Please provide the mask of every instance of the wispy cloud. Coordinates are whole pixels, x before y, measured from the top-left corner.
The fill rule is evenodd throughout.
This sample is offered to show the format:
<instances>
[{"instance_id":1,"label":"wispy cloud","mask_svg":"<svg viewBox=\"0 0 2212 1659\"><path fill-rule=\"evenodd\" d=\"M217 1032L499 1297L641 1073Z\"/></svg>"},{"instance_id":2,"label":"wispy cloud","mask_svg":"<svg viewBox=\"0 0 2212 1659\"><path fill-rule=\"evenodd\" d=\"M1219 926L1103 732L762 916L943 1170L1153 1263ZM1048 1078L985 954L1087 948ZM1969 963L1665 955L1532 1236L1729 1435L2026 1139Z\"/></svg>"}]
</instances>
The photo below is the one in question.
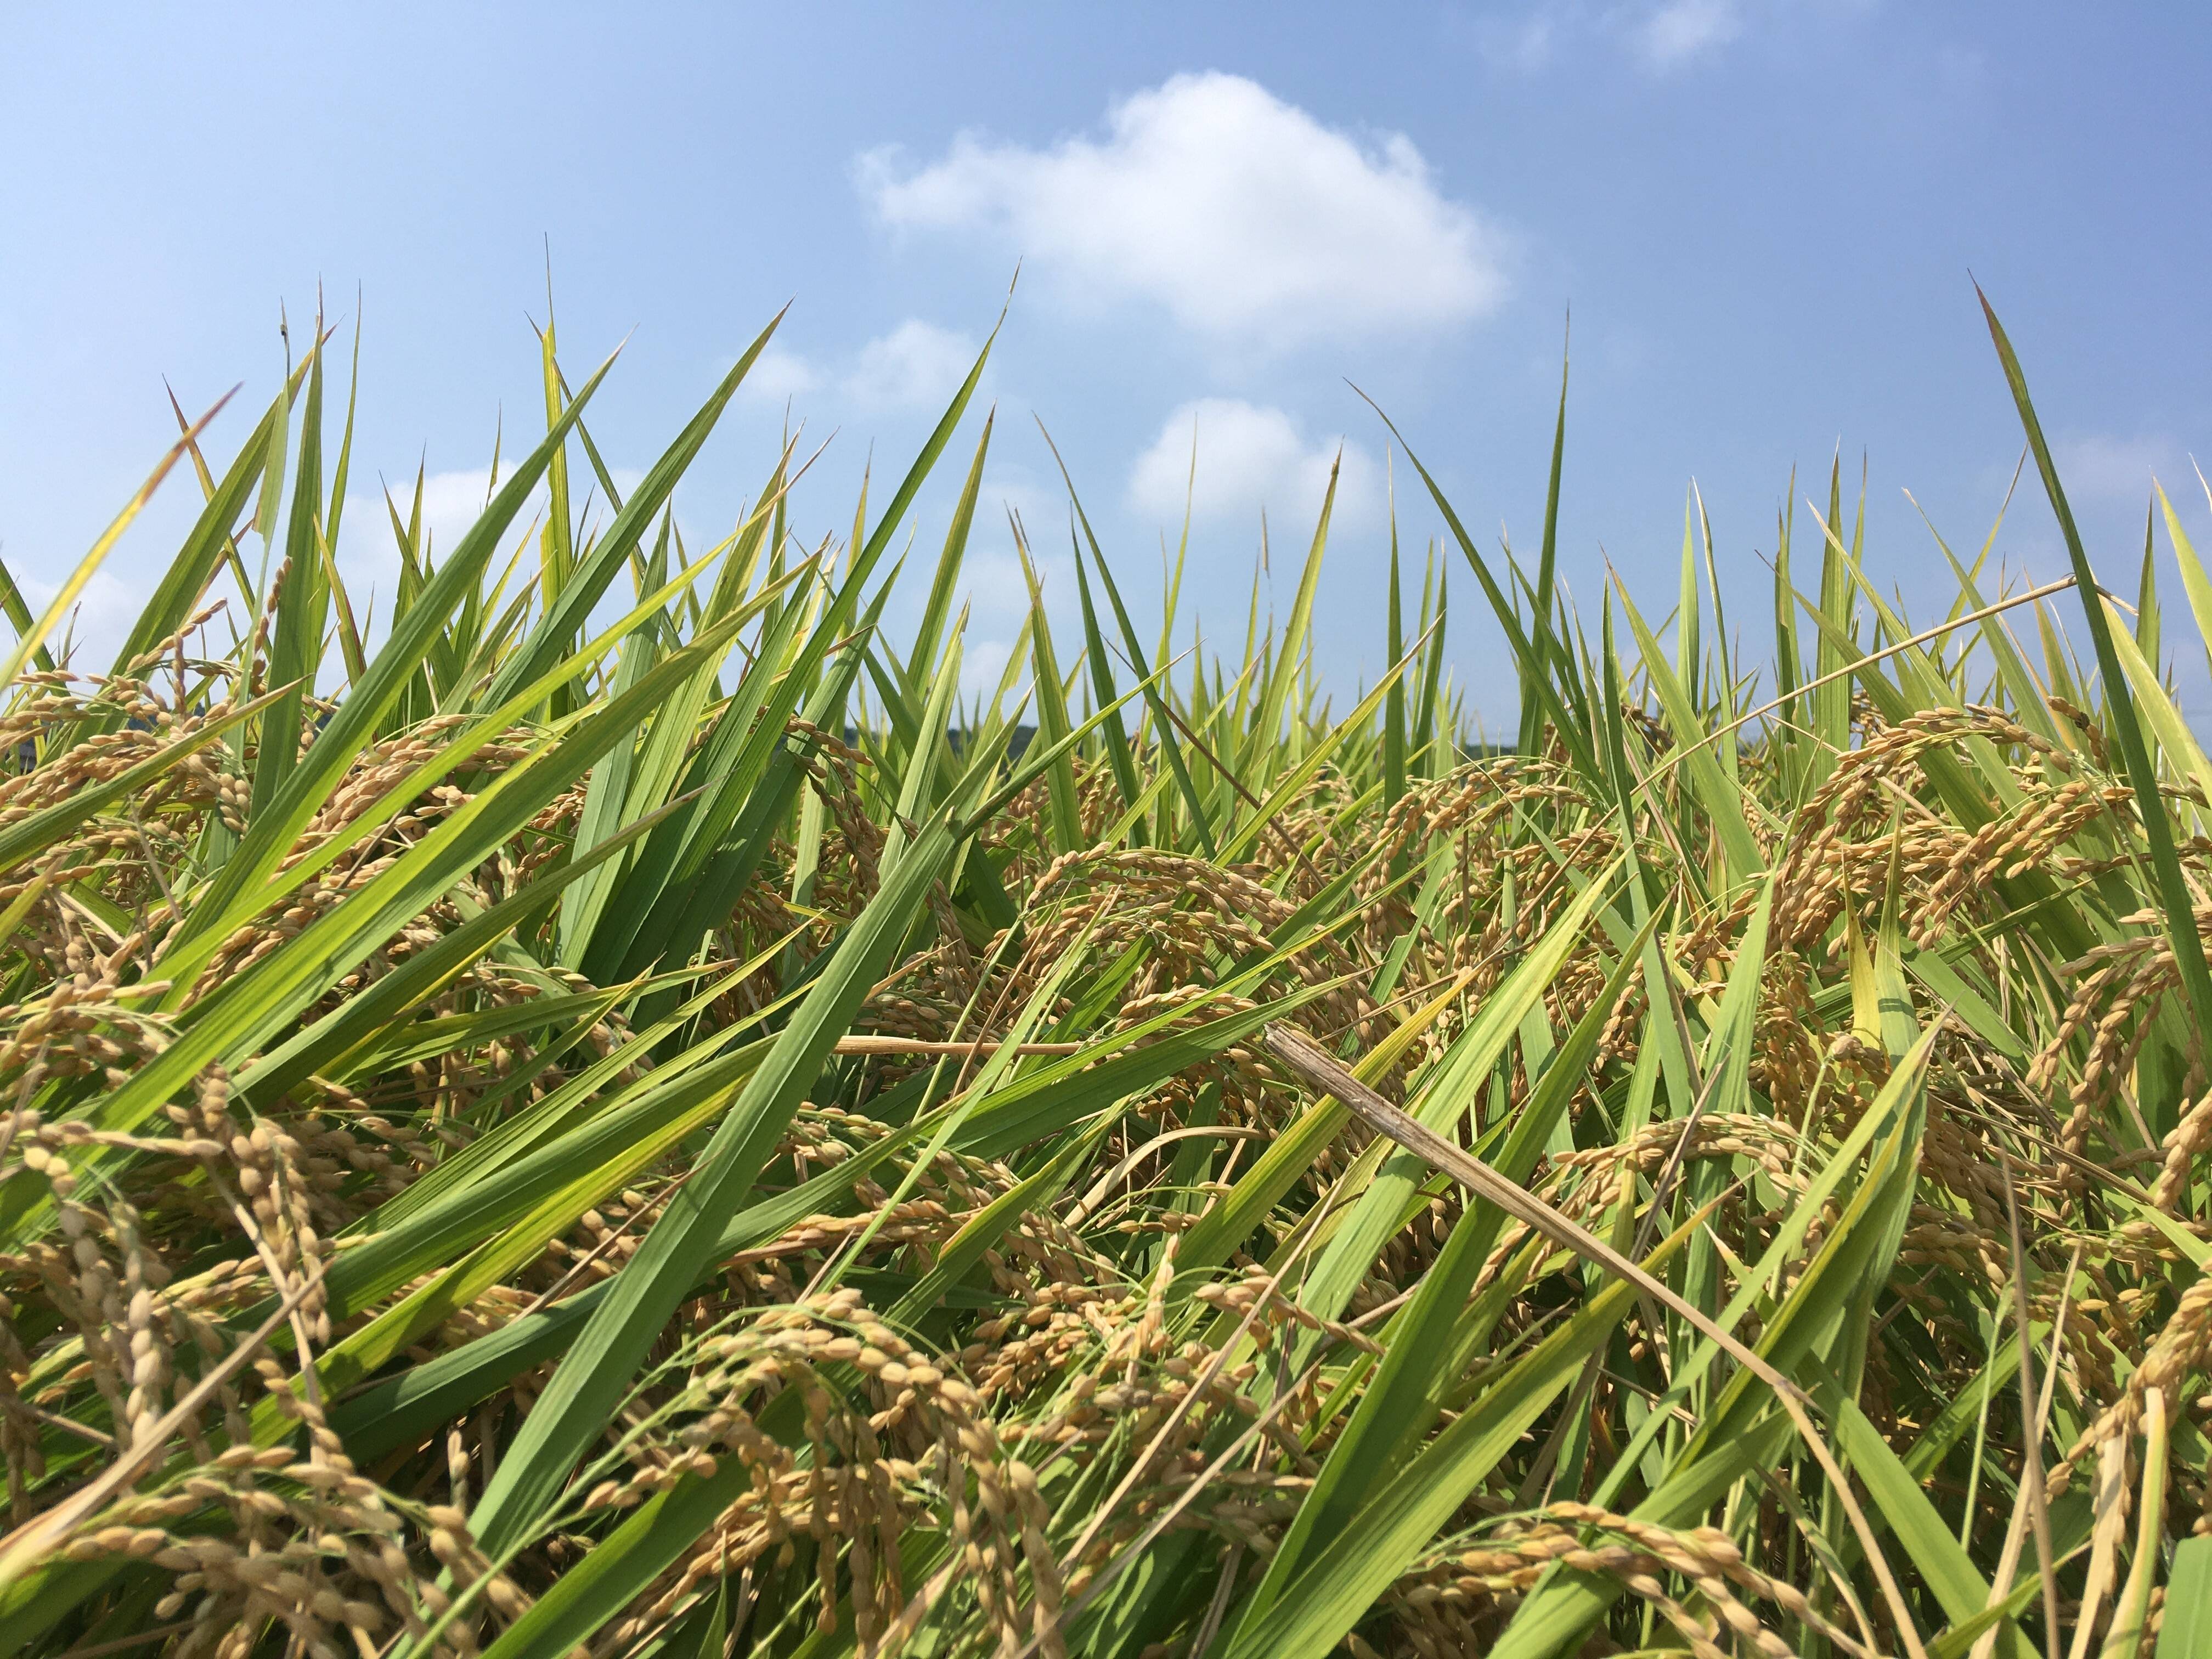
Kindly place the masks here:
<instances>
[{"instance_id":1,"label":"wispy cloud","mask_svg":"<svg viewBox=\"0 0 2212 1659\"><path fill-rule=\"evenodd\" d=\"M1540 73L1575 46L1588 43L1624 54L1646 74L1667 76L1716 60L1759 18L1793 5L1860 6L1864 0L1540 0L1518 17L1490 16L1474 25L1474 36L1485 58L1499 68L1520 74Z\"/></svg>"},{"instance_id":2,"label":"wispy cloud","mask_svg":"<svg viewBox=\"0 0 2212 1659\"><path fill-rule=\"evenodd\" d=\"M2171 489L2177 477L2187 477L2189 463L2179 445L2170 436L2153 434L2129 437L2092 434L2064 439L2054 447L2053 458L2063 485L2070 495L2142 505L2149 499L2152 479L2156 477Z\"/></svg>"},{"instance_id":3,"label":"wispy cloud","mask_svg":"<svg viewBox=\"0 0 2212 1659\"><path fill-rule=\"evenodd\" d=\"M1515 21L1499 18L1486 20L1480 27L1479 36L1485 55L1500 65L1528 75L1546 68L1551 61L1561 31L1561 21L1553 10L1540 9Z\"/></svg>"},{"instance_id":4,"label":"wispy cloud","mask_svg":"<svg viewBox=\"0 0 2212 1659\"><path fill-rule=\"evenodd\" d=\"M1179 76L1111 107L1105 138L1074 137L1040 149L962 135L940 160L914 168L890 150L861 157L859 181L881 220L895 228L982 234L1021 254L1060 289L1096 301L1133 299L1161 305L1178 323L1199 334L1270 349L1346 333L1421 332L1462 325L1494 310L1506 294L1503 236L1468 207L1445 196L1413 142L1399 132L1358 138L1329 128L1248 78L1212 73Z\"/></svg>"},{"instance_id":5,"label":"wispy cloud","mask_svg":"<svg viewBox=\"0 0 2212 1659\"><path fill-rule=\"evenodd\" d=\"M1668 72L1709 56L1735 40L1743 31L1745 19L1741 0L1667 0L1634 23L1631 35L1633 46L1647 66L1657 72Z\"/></svg>"}]
</instances>

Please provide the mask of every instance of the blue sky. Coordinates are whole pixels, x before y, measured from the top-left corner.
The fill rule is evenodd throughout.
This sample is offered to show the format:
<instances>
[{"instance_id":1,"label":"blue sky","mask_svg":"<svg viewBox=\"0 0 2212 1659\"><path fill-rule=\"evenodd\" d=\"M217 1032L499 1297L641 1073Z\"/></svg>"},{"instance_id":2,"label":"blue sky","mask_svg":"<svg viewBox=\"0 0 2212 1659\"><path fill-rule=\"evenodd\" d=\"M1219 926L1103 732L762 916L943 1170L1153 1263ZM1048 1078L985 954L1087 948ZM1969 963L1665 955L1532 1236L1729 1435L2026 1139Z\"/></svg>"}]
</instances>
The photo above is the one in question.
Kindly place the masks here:
<instances>
[{"instance_id":1,"label":"blue sky","mask_svg":"<svg viewBox=\"0 0 2212 1659\"><path fill-rule=\"evenodd\" d=\"M1041 546L1055 612L1072 607L1063 503L1032 412L1052 428L1127 586L1152 595L1196 426L1200 490L1188 601L1235 655L1266 507L1281 580L1305 544L1328 458L1345 444L1346 498L1322 591L1321 662L1346 691L1379 666L1387 435L1347 380L1387 408L1485 542L1536 543L1565 316L1574 317L1562 573L1593 616L1608 558L1655 617L1670 605L1687 485L1701 487L1738 628L1763 649L1775 515L1796 466L1801 521L1837 447L1869 477L1869 566L1922 614L1947 599L1941 558L1905 489L1962 551L1986 535L2021 444L1967 276L1986 286L2021 349L2102 571L2131 588L2154 470L2200 534L2212 536L2189 459L2212 446L2204 282L2212 242L2195 188L2208 155L2206 31L2180 5L1904 4L1896 0L1515 0L1498 6L445 6L10 9L0 38L0 554L29 586L57 582L174 435L162 380L195 411L243 380L212 447L241 440L280 370L279 305L304 332L320 282L333 319L366 319L356 473L366 493L428 466L447 534L481 495L496 421L514 444L540 416L531 318L543 319L548 239L563 356L577 371L628 339L592 424L616 466L642 469L769 315L795 300L775 351L678 499L689 533L712 538L768 471L788 398L812 440L836 435L796 501L809 538L845 532L861 465L902 468L1024 267L988 385L1001 411L988 500L1018 507ZM87 604L94 637L143 590L193 502L179 478L131 537ZM1462 570L1451 618L1454 662L1487 723L1511 718L1511 673ZM975 659L1012 639L1021 605L1002 512L993 511L974 550ZM2024 490L1997 544L2013 569L2048 575L2063 562L2045 506ZM375 515L356 513L343 552L358 585L389 580ZM1436 531L1396 468L1408 548ZM923 544L940 535L950 488L922 503ZM2201 664L2183 665L2192 713L2212 713Z\"/></svg>"}]
</instances>

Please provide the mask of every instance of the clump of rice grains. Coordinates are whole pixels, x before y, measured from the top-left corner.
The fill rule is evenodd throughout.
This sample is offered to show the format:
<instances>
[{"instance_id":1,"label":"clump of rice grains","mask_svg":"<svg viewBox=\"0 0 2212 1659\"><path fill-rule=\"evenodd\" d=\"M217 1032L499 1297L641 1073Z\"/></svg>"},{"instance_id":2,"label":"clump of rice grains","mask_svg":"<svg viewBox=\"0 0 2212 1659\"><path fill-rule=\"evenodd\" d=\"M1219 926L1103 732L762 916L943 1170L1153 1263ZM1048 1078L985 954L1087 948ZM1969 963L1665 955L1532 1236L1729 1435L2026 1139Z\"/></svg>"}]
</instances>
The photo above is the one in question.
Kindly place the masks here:
<instances>
[{"instance_id":1,"label":"clump of rice grains","mask_svg":"<svg viewBox=\"0 0 2212 1659\"><path fill-rule=\"evenodd\" d=\"M2183 1537L2212 1531L2203 1442L2212 1431L2212 1085L2184 945L2212 927L2212 803L2172 763L2156 795L2192 917L2169 914L2126 749L2048 616L2048 681L1851 611L1847 562L1828 572L1819 668L1741 660L1607 661L1560 612L1523 754L1488 747L1449 674L1437 571L1402 676L1342 724L1312 680L1309 623L1285 623L1243 662L1150 663L1143 693L1079 732L1067 699L1128 694L1124 618L1086 628L1079 678L1040 609L1006 683L1035 683L1025 735L1003 698L926 730L950 657L957 539L908 660L844 594L854 550L793 539L781 464L704 585L589 648L534 634L567 583L676 567L600 543L597 520L536 529L537 585L453 567L396 511L404 605L452 601L416 657L363 677L385 646L304 528L203 535L111 674L31 659L0 707L0 1648L33 1659L920 1654L1217 1659L1686 1650L1701 1656L2149 1650ZM1474 1199L1384 1114L1322 1097L1267 1057L1268 1024L1294 1025L1429 1132L1487 1160L1552 1214ZM1792 1373L1806 1407L1708 1341L1711 1318ZM1648 1265L1667 1296L1622 1289L1563 1222ZM1866 1480L1838 1492L1803 1425ZM1994 1596L2014 1610L1977 1638L1960 1624ZM1908 1559L1940 1528L1949 1565ZM678 659L720 617L736 635Z\"/></svg>"}]
</instances>

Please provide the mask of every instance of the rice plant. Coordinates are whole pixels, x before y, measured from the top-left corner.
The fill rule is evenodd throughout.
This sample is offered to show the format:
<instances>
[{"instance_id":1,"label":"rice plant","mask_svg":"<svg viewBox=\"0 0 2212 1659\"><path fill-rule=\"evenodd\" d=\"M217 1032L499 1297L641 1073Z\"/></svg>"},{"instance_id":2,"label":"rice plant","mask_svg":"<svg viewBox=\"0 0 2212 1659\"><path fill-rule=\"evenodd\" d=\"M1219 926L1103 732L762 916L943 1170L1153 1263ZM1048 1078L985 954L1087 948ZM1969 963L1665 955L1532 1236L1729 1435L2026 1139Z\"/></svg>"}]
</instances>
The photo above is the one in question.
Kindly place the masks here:
<instances>
[{"instance_id":1,"label":"rice plant","mask_svg":"<svg viewBox=\"0 0 2212 1659\"><path fill-rule=\"evenodd\" d=\"M812 542L789 522L796 453L763 456L758 490L720 543L687 547L669 503L774 325L627 494L604 466L586 417L607 368L573 380L544 335L547 431L451 547L428 541L419 485L387 501L400 576L378 623L336 564L351 449L319 342L220 470L208 452L240 416L193 425L41 617L9 581L0 843L0 1428L10 1509L0 1549L0 1656L1123 1656L1126 1659L1676 1651L1961 1659L2207 1651L2212 1106L2212 763L2177 708L2151 562L2124 601L2094 578L2009 345L1990 320L2072 574L2027 590L1947 548L1958 597L1929 627L1883 598L1842 485L1776 525L1771 616L1724 613L1708 530L1692 516L1671 621L1614 587L1571 609L1556 578L1559 462L1536 568L1476 544L1417 461L1448 537L1424 562L1389 549L1388 672L1340 715L1310 669L1325 505L1292 601L1237 661L1186 653L1174 579L1160 616L1133 614L1075 495L1081 635L1054 638L1040 592L995 695L963 701L961 582L994 432L969 378L895 490ZM67 647L72 599L166 474L205 504L105 674ZM1516 661L1522 713L1510 751L1483 745L1443 665L1451 589ZM923 481L966 467L935 566L905 551ZM2212 585L2169 507L2161 514L2199 640L2212 640ZM910 642L882 626L900 583L923 595Z\"/></svg>"}]
</instances>

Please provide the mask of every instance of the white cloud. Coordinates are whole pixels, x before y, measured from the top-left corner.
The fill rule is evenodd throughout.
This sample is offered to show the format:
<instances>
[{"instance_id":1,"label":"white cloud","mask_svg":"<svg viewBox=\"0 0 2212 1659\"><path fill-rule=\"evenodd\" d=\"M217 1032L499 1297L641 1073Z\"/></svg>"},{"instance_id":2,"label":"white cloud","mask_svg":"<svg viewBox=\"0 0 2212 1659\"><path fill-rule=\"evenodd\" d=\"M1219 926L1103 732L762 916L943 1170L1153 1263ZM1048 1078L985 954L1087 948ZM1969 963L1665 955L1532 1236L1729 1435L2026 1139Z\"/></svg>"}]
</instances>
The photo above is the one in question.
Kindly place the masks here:
<instances>
[{"instance_id":1,"label":"white cloud","mask_svg":"<svg viewBox=\"0 0 2212 1659\"><path fill-rule=\"evenodd\" d=\"M105 673L153 593L152 585L131 580L110 568L97 570L42 642L59 663L65 656L70 667L78 674ZM25 574L19 584L33 618L40 618L61 591L62 582ZM12 646L15 629L0 623L0 641ZM219 622L215 638L225 638Z\"/></svg>"},{"instance_id":2,"label":"white cloud","mask_svg":"<svg viewBox=\"0 0 2212 1659\"><path fill-rule=\"evenodd\" d=\"M422 480L422 526L431 557L440 560L451 552L482 514L495 486L489 465L429 473ZM392 519L380 491L375 496L349 500L343 556L358 557L368 552L379 569L398 569ZM533 493L501 539L507 544L518 541L526 527L544 512L546 495L542 483ZM391 501L404 525L411 514L415 490L412 477L387 480ZM503 482L514 472L514 459L507 457L501 464L497 482ZM575 478L572 468L572 489L580 503L583 482Z\"/></svg>"},{"instance_id":3,"label":"white cloud","mask_svg":"<svg viewBox=\"0 0 2212 1659\"><path fill-rule=\"evenodd\" d=\"M1031 544L1033 558L1063 551L1070 545L1071 509L1068 496L1062 488L1030 481L1018 473L1012 477L987 476L979 495L977 533L981 535L987 512L993 533L1003 532L1009 513L1018 517Z\"/></svg>"},{"instance_id":4,"label":"white cloud","mask_svg":"<svg viewBox=\"0 0 2212 1659\"><path fill-rule=\"evenodd\" d=\"M1029 613L1030 603L1025 576L1002 524L992 527L999 532L991 539L1005 547L971 545L963 562L962 600L978 623L995 625L1016 623ZM1032 523L1029 527L1033 534L1037 527Z\"/></svg>"},{"instance_id":5,"label":"white cloud","mask_svg":"<svg viewBox=\"0 0 2212 1659\"><path fill-rule=\"evenodd\" d=\"M863 408L890 408L947 404L972 368L981 348L969 336L911 318L888 334L868 343L858 354L842 384L845 393Z\"/></svg>"},{"instance_id":6,"label":"white cloud","mask_svg":"<svg viewBox=\"0 0 2212 1659\"><path fill-rule=\"evenodd\" d=\"M387 624L400 567L395 533L380 486L349 495L337 555L338 568L357 615L373 640L381 637ZM428 473L422 483L422 529L432 560L442 562L482 515L495 482L489 465ZM586 526L605 526L614 513L592 471L572 448L570 477L572 508ZM503 532L490 567L494 574L504 568L508 556L542 525L550 503L547 489L541 481ZM412 475L387 478L392 504L404 526L412 511L416 487ZM640 469L613 465L609 471L625 500L643 479ZM514 580L524 581L538 569L535 551L524 555ZM501 483L512 474L517 457L503 456L498 477Z\"/></svg>"},{"instance_id":7,"label":"white cloud","mask_svg":"<svg viewBox=\"0 0 2212 1659\"><path fill-rule=\"evenodd\" d=\"M984 637L1011 638L1031 609L1026 577L1011 539L1000 526L995 545L971 546L963 562L960 602L968 608L975 631ZM1030 559L1054 638L1080 629L1080 616L1073 562L1065 539L1030 546ZM1041 527L1031 522L1029 527L1034 535Z\"/></svg>"},{"instance_id":8,"label":"white cloud","mask_svg":"<svg viewBox=\"0 0 2212 1659\"><path fill-rule=\"evenodd\" d=\"M480 517L498 482L504 482L513 468L504 465L496 481L488 467L459 470L433 474L424 479L422 516L434 557L448 554ZM526 520L537 517L542 510L542 489L520 515ZM516 525L510 533L519 536L523 526ZM401 501L402 512L407 511L407 501Z\"/></svg>"},{"instance_id":9,"label":"white cloud","mask_svg":"<svg viewBox=\"0 0 2212 1659\"><path fill-rule=\"evenodd\" d=\"M765 348L748 372L741 386L740 395L749 400L780 404L791 398L813 391L821 384L821 374L811 362L799 354L773 346Z\"/></svg>"},{"instance_id":10,"label":"white cloud","mask_svg":"<svg viewBox=\"0 0 2212 1659\"><path fill-rule=\"evenodd\" d=\"M1188 492L1193 518L1218 520L1244 515L1255 522L1263 507L1274 526L1309 526L1317 516L1340 447L1331 441L1308 442L1293 417L1281 409L1231 399L1207 398L1183 405L1169 416L1157 441L1136 459L1128 486L1129 502L1138 513L1164 522L1181 520ZM1371 510L1379 498L1380 469L1364 448L1348 441L1342 444L1336 513L1355 516ZM1191 473L1194 428L1196 445L1196 477Z\"/></svg>"},{"instance_id":11,"label":"white cloud","mask_svg":"<svg viewBox=\"0 0 2212 1659\"><path fill-rule=\"evenodd\" d=\"M1656 71L1665 72L1683 66L1729 44L1741 33L1745 24L1740 0L1667 0L1632 25L1631 40L1646 65Z\"/></svg>"},{"instance_id":12,"label":"white cloud","mask_svg":"<svg viewBox=\"0 0 2212 1659\"><path fill-rule=\"evenodd\" d=\"M979 697L987 702L996 690L1012 653L1011 642L999 640L968 641L963 647L960 696L963 702ZM1018 684L1006 708L1011 711L1013 699L1019 697L1020 689Z\"/></svg>"},{"instance_id":13,"label":"white cloud","mask_svg":"<svg viewBox=\"0 0 2212 1659\"><path fill-rule=\"evenodd\" d=\"M775 349L765 349L742 386L742 395L753 401L777 404L817 392L868 411L945 405L972 368L981 347L970 336L917 319L908 319L885 334L866 343L839 365L834 367L798 353Z\"/></svg>"},{"instance_id":14,"label":"white cloud","mask_svg":"<svg viewBox=\"0 0 2212 1659\"><path fill-rule=\"evenodd\" d=\"M1413 141L1399 132L1358 143L1243 77L1214 73L1179 76L1111 107L1105 139L1068 138L1046 149L996 143L964 133L941 160L912 171L884 150L860 158L860 182L883 220L895 228L992 232L1067 289L1094 299L1141 299L1161 304L1180 324L1204 334L1271 346L1346 332L1419 332L1464 323L1493 310L1505 295L1502 237L1469 209L1442 195Z\"/></svg>"},{"instance_id":15,"label":"white cloud","mask_svg":"<svg viewBox=\"0 0 2212 1659\"><path fill-rule=\"evenodd\" d=\"M374 643L386 629L399 564L389 516L380 491L373 486L349 493L341 527L337 563L357 620L364 624ZM66 640L78 672L106 672L152 592L151 581L111 567L97 571L46 643L58 653ZM491 477L488 467L428 474L422 482L422 522L436 557L449 552L482 512ZM59 583L26 575L21 585L34 615L40 614L59 590ZM501 555L510 550L530 522L544 512L544 489L540 486L502 540ZM217 580L210 592L230 599L230 622L242 632L252 624L228 580ZM411 473L392 481L392 496L404 523L410 511L415 486ZM244 556L250 571L260 564L258 538L250 538ZM619 488L631 488L642 475L628 469L614 469ZM223 623L217 622L214 638L228 639Z\"/></svg>"},{"instance_id":16,"label":"white cloud","mask_svg":"<svg viewBox=\"0 0 2212 1659\"><path fill-rule=\"evenodd\" d=\"M337 565L356 619L373 646L387 630L400 568L392 510L403 526L409 521L416 494L412 472L388 477L349 495L337 553ZM428 473L422 481L422 538L433 561L443 562L481 515L493 483L489 467L477 467ZM503 536L493 567L499 569L529 526L542 520L547 494L541 483ZM524 580L537 568L534 556L524 558L517 580ZM501 479L511 474L515 457L502 458ZM392 508L387 508L384 492L388 487Z\"/></svg>"},{"instance_id":17,"label":"white cloud","mask_svg":"<svg viewBox=\"0 0 2212 1659\"><path fill-rule=\"evenodd\" d=\"M372 483L349 491L336 560L357 622L362 624L372 649L386 631L400 564L383 483ZM112 564L97 571L46 642L56 651L69 639L77 672L105 672L152 593L151 580ZM489 465L428 473L422 481L422 527L432 559L443 562L482 514L494 481ZM613 514L594 475L571 450L572 505L585 524L604 527ZM549 492L541 482L502 533L490 569L498 572L523 538L544 521ZM404 526L414 507L415 477L410 471L387 478L392 504ZM20 584L34 616L40 614L59 591L59 583L26 574ZM242 632L252 624L230 582L218 578L210 593L230 599L230 621ZM612 466L609 472L626 500L645 474L635 467ZM245 538L244 558L250 571L261 564L258 537ZM538 568L534 550L522 559L514 583L526 580ZM519 458L511 453L501 460L499 478L510 477ZM696 556L698 546L679 510L678 522ZM13 630L0 622L0 647L13 638ZM223 623L216 623L215 638L229 638ZM627 578L618 578L616 592L627 594Z\"/></svg>"},{"instance_id":18,"label":"white cloud","mask_svg":"<svg viewBox=\"0 0 2212 1659\"><path fill-rule=\"evenodd\" d=\"M996 690L1011 656L1012 641L1031 607L1027 577L1000 520L991 543L972 544L963 562L961 601L969 617L961 672L961 696L988 698ZM1031 545L1031 557L1049 627L1058 645L1063 672L1074 666L1068 640L1080 640L1080 614L1073 560L1065 542L1048 543ZM1009 714L1030 687L1034 665L1024 664L1004 705ZM1024 513L1031 536L1054 534L1049 517L1043 524ZM979 523L978 543L988 533ZM1035 719L1033 702L1025 718Z\"/></svg>"},{"instance_id":19,"label":"white cloud","mask_svg":"<svg viewBox=\"0 0 2212 1659\"><path fill-rule=\"evenodd\" d=\"M2062 484L2070 495L2124 501L2139 506L2148 500L2153 475L2169 479L2185 471L2187 462L2172 439L2155 434L2128 438L2092 434L2058 443L2053 457Z\"/></svg>"}]
</instances>

